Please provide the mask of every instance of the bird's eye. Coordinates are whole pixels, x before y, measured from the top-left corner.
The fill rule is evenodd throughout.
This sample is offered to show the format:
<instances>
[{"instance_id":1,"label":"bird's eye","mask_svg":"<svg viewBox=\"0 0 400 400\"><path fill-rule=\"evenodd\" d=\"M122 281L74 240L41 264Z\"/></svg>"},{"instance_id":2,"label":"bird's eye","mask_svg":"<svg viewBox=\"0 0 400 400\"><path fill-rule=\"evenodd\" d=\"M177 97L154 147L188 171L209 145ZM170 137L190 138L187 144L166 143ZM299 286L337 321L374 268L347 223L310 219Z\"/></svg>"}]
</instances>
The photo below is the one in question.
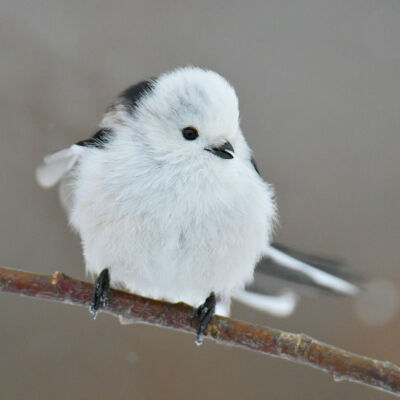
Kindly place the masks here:
<instances>
[{"instance_id":1,"label":"bird's eye","mask_svg":"<svg viewBox=\"0 0 400 400\"><path fill-rule=\"evenodd\" d=\"M183 137L187 140L194 140L199 136L198 133L197 129L191 126L190 126L183 129L182 130Z\"/></svg>"}]
</instances>

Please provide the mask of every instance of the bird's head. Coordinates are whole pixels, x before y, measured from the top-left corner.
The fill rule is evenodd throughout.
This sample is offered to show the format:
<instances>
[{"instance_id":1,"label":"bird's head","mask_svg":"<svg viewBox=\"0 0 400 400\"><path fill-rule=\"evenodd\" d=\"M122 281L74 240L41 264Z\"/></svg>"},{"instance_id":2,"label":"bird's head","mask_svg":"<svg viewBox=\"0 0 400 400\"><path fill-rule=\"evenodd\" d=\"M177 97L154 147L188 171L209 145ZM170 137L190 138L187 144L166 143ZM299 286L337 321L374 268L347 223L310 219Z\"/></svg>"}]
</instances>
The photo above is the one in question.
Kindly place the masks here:
<instances>
[{"instance_id":1,"label":"bird's head","mask_svg":"<svg viewBox=\"0 0 400 400\"><path fill-rule=\"evenodd\" d=\"M215 72L193 67L185 67L163 74L158 77L131 87L121 94L117 103L117 107L122 105L130 116L132 129L146 144L145 148L150 154L160 160L171 161L184 161L190 159L203 160L211 160L215 162L228 162L236 157L248 153L248 149L239 126L239 115L238 100L234 89L225 79Z\"/></svg>"}]
</instances>

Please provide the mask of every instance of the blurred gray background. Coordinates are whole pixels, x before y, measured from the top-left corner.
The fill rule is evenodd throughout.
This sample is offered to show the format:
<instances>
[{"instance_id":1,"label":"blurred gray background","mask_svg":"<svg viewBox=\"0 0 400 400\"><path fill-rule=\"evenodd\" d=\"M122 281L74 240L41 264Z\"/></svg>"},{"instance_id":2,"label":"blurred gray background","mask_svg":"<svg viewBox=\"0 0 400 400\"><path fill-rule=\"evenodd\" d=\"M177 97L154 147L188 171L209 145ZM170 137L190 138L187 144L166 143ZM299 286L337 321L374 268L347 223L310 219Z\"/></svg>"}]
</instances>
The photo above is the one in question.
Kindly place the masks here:
<instances>
[{"instance_id":1,"label":"blurred gray background","mask_svg":"<svg viewBox=\"0 0 400 400\"><path fill-rule=\"evenodd\" d=\"M192 64L218 71L236 87L241 105L242 126L265 179L275 184L280 213L280 226L276 237L283 243L316 253L343 258L348 264L369 275L372 281L359 301L305 294L295 315L286 319L274 318L235 304L233 317L296 332L304 332L321 340L375 358L400 362L399 308L400 180L400 1L388 1L190 1L30 1L2 0L0 6L0 256L1 265L46 273L61 270L75 277L85 278L79 240L68 228L55 190L44 192L35 183L34 170L44 155L90 136L111 99L129 84L180 65ZM0 294L0 399L339 399L387 399L391 396L349 383L337 383L321 372L258 354L206 342L198 349L193 336L148 326L121 326L118 320L103 314L94 322L86 309Z\"/></svg>"}]
</instances>

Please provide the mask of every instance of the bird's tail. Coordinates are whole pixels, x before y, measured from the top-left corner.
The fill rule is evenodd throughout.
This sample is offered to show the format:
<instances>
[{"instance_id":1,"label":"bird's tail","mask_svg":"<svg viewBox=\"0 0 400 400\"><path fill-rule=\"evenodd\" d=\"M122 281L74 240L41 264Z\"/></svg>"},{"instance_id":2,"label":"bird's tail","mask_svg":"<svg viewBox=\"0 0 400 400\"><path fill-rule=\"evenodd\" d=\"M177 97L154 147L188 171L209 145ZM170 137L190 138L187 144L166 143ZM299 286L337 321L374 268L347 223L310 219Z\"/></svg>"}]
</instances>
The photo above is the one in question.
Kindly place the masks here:
<instances>
[{"instance_id":1,"label":"bird's tail","mask_svg":"<svg viewBox=\"0 0 400 400\"><path fill-rule=\"evenodd\" d=\"M357 295L359 292L359 288L349 281L360 280L361 277L348 269L343 268L338 262L331 260L303 253L288 248L278 244L274 244L268 247L267 256L257 265L256 274L267 274L285 280L343 295Z\"/></svg>"},{"instance_id":2,"label":"bird's tail","mask_svg":"<svg viewBox=\"0 0 400 400\"><path fill-rule=\"evenodd\" d=\"M286 317L292 314L295 309L299 299L298 295L291 290L285 289L282 292L275 296L266 294L258 293L248 290L241 290L234 295L234 299L250 307L267 313L277 317Z\"/></svg>"},{"instance_id":3,"label":"bird's tail","mask_svg":"<svg viewBox=\"0 0 400 400\"><path fill-rule=\"evenodd\" d=\"M48 155L44 158L43 163L36 169L36 177L38 182L41 186L46 188L51 187L58 183L75 165L83 151L82 147L77 145L72 145L72 146L52 154Z\"/></svg>"},{"instance_id":4,"label":"bird's tail","mask_svg":"<svg viewBox=\"0 0 400 400\"><path fill-rule=\"evenodd\" d=\"M268 247L267 255L256 266L254 282L245 289L234 296L238 301L258 310L277 316L284 317L290 315L294 310L300 298L295 293L288 289L275 296L271 295L268 285L268 278L277 278L284 282L285 288L294 283L322 290L326 292L354 296L359 292L359 287L350 282L362 279L359 275L348 269L343 268L338 262L331 260L302 253L277 244Z\"/></svg>"}]
</instances>

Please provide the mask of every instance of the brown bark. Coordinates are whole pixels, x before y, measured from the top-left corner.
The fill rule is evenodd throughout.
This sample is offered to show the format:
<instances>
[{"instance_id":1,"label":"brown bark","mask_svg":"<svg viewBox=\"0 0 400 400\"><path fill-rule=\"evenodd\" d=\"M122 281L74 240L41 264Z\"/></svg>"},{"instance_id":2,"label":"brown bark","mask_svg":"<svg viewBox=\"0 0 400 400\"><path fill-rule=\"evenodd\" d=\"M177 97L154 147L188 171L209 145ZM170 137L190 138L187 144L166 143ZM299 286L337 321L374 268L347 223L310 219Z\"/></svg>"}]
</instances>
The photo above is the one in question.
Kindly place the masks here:
<instances>
[{"instance_id":1,"label":"brown bark","mask_svg":"<svg viewBox=\"0 0 400 400\"><path fill-rule=\"evenodd\" d=\"M244 348L282 358L307 365L330 373L336 381L346 380L363 384L400 396L400 368L389 362L384 362L361 356L323 343L303 334L297 334L285 332L275 329L256 326L222 317L214 316L208 330L208 336L218 342ZM84 306L89 307L93 289L92 284L73 279L60 272L50 275L41 275L0 267L0 291L42 299ZM146 298L116 290L112 290L108 309L103 311L119 317L125 321L147 323L193 333L196 331L189 324L194 309L183 303L172 304Z\"/></svg>"}]
</instances>

